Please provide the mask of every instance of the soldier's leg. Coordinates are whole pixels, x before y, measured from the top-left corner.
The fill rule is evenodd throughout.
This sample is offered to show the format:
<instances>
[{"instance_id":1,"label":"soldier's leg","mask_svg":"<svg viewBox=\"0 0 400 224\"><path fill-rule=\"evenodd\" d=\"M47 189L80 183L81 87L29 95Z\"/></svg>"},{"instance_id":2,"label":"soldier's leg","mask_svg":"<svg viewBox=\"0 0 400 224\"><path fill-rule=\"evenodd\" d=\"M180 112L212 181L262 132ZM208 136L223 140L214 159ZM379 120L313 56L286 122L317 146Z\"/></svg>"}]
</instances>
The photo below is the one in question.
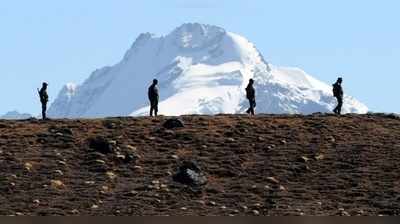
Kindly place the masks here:
<instances>
[{"instance_id":1,"label":"soldier's leg","mask_svg":"<svg viewBox=\"0 0 400 224\"><path fill-rule=\"evenodd\" d=\"M42 103L42 119L45 120L46 118L46 113L47 107L46 103Z\"/></svg>"},{"instance_id":2,"label":"soldier's leg","mask_svg":"<svg viewBox=\"0 0 400 224\"><path fill-rule=\"evenodd\" d=\"M338 100L338 109L337 109L339 116L341 114L343 103L343 99L341 96Z\"/></svg>"},{"instance_id":3,"label":"soldier's leg","mask_svg":"<svg viewBox=\"0 0 400 224\"><path fill-rule=\"evenodd\" d=\"M159 115L158 114L158 101L155 101L154 104L154 108L155 116Z\"/></svg>"},{"instance_id":4,"label":"soldier's leg","mask_svg":"<svg viewBox=\"0 0 400 224\"><path fill-rule=\"evenodd\" d=\"M336 96L337 101L337 105L334 109L333 112L336 114L338 114L339 100L338 96L337 98Z\"/></svg>"},{"instance_id":5,"label":"soldier's leg","mask_svg":"<svg viewBox=\"0 0 400 224\"><path fill-rule=\"evenodd\" d=\"M252 100L251 103L251 114L254 115L255 115L255 100Z\"/></svg>"}]
</instances>

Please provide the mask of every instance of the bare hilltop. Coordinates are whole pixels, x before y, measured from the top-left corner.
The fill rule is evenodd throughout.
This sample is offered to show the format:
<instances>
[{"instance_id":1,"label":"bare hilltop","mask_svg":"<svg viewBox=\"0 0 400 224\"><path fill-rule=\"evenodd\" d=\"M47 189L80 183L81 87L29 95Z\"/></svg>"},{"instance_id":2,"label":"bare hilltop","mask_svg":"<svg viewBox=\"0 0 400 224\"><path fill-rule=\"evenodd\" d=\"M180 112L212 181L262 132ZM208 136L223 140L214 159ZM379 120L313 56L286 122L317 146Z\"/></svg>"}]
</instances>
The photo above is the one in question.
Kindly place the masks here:
<instances>
[{"instance_id":1,"label":"bare hilltop","mask_svg":"<svg viewBox=\"0 0 400 224\"><path fill-rule=\"evenodd\" d=\"M0 215L224 215L400 215L400 119L397 115L376 114L339 116L321 114L307 115L260 115L253 117L238 115L194 116L147 118L113 118L86 120L59 120L41 121L34 119L19 121L0 120Z\"/></svg>"}]
</instances>

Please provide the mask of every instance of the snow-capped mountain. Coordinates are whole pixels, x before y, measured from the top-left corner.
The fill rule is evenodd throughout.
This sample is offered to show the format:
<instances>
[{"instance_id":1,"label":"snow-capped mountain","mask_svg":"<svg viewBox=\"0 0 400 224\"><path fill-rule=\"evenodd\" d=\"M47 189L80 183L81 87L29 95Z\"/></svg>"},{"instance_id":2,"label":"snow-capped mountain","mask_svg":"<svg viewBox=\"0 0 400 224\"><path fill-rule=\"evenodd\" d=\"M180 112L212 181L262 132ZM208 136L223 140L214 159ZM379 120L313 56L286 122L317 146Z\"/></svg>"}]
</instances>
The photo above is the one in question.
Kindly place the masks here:
<instances>
[{"instance_id":1,"label":"snow-capped mountain","mask_svg":"<svg viewBox=\"0 0 400 224\"><path fill-rule=\"evenodd\" d=\"M24 113L20 113L17 111L13 111L9 112L2 116L0 116L0 119L11 120L19 120L28 119L32 117L34 117L30 114Z\"/></svg>"},{"instance_id":2,"label":"snow-capped mountain","mask_svg":"<svg viewBox=\"0 0 400 224\"><path fill-rule=\"evenodd\" d=\"M255 79L257 94L257 113L300 113L327 112L333 109L336 102L332 96L332 86L319 81L297 68L284 68L273 66L266 62L254 45L243 37L226 31L219 27L194 23L182 25L167 36L156 36L148 33L140 35L125 55L121 62L111 67L105 67L96 71L81 85L70 84L66 85L50 108L49 113L50 117L94 117L138 115L147 115L148 109L147 89L153 78L159 79L160 97L159 114L169 115L235 113L243 113L248 105L244 90L250 78ZM364 113L368 111L367 107L350 96L345 96L344 112L359 113Z\"/></svg>"}]
</instances>

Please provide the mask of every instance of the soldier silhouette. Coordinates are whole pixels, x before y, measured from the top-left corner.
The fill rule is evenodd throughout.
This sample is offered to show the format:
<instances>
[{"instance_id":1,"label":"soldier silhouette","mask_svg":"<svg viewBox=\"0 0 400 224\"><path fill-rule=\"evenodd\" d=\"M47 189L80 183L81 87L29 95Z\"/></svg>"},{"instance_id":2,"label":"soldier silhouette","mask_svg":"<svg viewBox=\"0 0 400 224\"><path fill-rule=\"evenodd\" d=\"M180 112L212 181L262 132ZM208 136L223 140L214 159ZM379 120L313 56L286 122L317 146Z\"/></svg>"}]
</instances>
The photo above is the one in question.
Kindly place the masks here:
<instances>
[{"instance_id":1,"label":"soldier silhouette","mask_svg":"<svg viewBox=\"0 0 400 224\"><path fill-rule=\"evenodd\" d=\"M46 113L47 109L48 97L47 90L48 84L45 82L43 82L42 87L39 91L39 88L38 91L40 99L42 106L42 119L45 120L47 119Z\"/></svg>"},{"instance_id":2,"label":"soldier silhouette","mask_svg":"<svg viewBox=\"0 0 400 224\"><path fill-rule=\"evenodd\" d=\"M334 113L340 115L342 110L343 102L343 97L344 95L342 85L343 80L342 78L338 78L337 82L333 84L333 93L334 97L336 97L338 103L337 107L333 110Z\"/></svg>"},{"instance_id":3,"label":"soldier silhouette","mask_svg":"<svg viewBox=\"0 0 400 224\"><path fill-rule=\"evenodd\" d=\"M157 88L158 80L156 79L154 79L152 84L148 89L148 97L150 101L150 116L153 116L153 112L154 112L154 116L157 116L158 112L159 93L158 86Z\"/></svg>"},{"instance_id":4,"label":"soldier silhouette","mask_svg":"<svg viewBox=\"0 0 400 224\"><path fill-rule=\"evenodd\" d=\"M255 97L255 90L253 86L255 80L251 79L250 78L248 86L246 88L246 96L249 101L250 107L246 112L247 113L251 115L255 115L256 100Z\"/></svg>"}]
</instances>

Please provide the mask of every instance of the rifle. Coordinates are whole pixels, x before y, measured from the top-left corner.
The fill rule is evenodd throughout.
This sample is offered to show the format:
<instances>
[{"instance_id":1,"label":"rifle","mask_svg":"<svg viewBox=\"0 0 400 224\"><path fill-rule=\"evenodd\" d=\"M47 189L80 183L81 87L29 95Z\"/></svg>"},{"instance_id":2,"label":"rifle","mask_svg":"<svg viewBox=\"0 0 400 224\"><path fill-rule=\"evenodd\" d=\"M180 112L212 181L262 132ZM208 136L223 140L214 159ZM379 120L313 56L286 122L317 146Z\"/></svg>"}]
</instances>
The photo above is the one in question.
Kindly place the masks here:
<instances>
[{"instance_id":1,"label":"rifle","mask_svg":"<svg viewBox=\"0 0 400 224\"><path fill-rule=\"evenodd\" d=\"M42 101L42 96L39 88L37 88L38 94L41 101Z\"/></svg>"}]
</instances>

